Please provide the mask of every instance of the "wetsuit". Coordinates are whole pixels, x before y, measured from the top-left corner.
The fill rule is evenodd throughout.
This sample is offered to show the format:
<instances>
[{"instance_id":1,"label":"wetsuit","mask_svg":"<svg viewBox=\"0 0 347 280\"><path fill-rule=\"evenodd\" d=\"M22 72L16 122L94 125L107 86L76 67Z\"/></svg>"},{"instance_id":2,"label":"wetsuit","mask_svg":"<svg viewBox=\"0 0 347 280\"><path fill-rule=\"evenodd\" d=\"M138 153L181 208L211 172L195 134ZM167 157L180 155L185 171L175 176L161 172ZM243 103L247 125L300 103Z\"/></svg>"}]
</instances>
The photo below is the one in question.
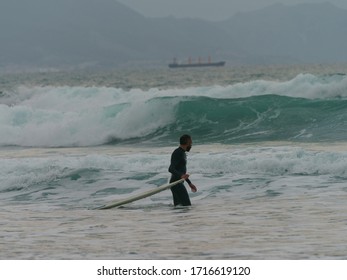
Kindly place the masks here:
<instances>
[{"instance_id":1,"label":"wetsuit","mask_svg":"<svg viewBox=\"0 0 347 280\"><path fill-rule=\"evenodd\" d=\"M180 180L182 175L186 174L186 163L187 163L185 150L183 148L179 147L175 149L171 156L171 163L169 169L169 171L172 175L170 181L170 183L175 181ZM171 189L173 196L174 205L190 206L191 202L187 191L183 183L181 183L172 187ZM188 179L185 180L189 184L192 182Z\"/></svg>"}]
</instances>

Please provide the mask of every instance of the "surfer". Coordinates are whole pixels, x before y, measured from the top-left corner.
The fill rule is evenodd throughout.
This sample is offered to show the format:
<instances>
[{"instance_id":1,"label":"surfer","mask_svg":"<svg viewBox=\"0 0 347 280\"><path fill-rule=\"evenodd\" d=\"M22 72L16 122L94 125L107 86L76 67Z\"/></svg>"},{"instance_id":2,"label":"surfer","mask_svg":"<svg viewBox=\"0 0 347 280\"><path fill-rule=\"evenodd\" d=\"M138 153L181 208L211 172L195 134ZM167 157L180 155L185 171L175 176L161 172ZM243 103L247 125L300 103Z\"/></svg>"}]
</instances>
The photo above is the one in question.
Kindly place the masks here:
<instances>
[{"instance_id":1,"label":"surfer","mask_svg":"<svg viewBox=\"0 0 347 280\"><path fill-rule=\"evenodd\" d=\"M171 161L170 166L168 170L172 175L170 181L170 183L178 180L183 179L188 183L193 193L197 191L196 187L189 179L189 174L187 174L186 166L187 162L186 156L186 152L189 152L192 146L192 139L190 135L185 134L180 137L180 146L174 150L171 156ZM187 191L183 183L181 183L172 187L171 189L173 196L174 205L188 206L192 205Z\"/></svg>"}]
</instances>

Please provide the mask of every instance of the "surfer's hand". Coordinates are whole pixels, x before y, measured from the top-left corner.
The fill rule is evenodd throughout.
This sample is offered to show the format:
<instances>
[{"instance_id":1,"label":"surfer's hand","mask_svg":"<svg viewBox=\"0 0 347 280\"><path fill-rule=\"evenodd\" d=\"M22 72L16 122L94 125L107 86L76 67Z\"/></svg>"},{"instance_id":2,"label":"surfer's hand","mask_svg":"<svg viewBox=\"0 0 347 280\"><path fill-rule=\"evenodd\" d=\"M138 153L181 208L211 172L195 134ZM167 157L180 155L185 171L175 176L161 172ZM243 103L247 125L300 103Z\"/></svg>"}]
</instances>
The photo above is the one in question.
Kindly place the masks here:
<instances>
[{"instance_id":1,"label":"surfer's hand","mask_svg":"<svg viewBox=\"0 0 347 280\"><path fill-rule=\"evenodd\" d=\"M193 193L197 192L197 187L193 184L189 184L190 187L192 192L195 192Z\"/></svg>"},{"instance_id":2,"label":"surfer's hand","mask_svg":"<svg viewBox=\"0 0 347 280\"><path fill-rule=\"evenodd\" d=\"M185 174L181 176L181 179L185 179L185 180L189 178L189 174Z\"/></svg>"}]
</instances>

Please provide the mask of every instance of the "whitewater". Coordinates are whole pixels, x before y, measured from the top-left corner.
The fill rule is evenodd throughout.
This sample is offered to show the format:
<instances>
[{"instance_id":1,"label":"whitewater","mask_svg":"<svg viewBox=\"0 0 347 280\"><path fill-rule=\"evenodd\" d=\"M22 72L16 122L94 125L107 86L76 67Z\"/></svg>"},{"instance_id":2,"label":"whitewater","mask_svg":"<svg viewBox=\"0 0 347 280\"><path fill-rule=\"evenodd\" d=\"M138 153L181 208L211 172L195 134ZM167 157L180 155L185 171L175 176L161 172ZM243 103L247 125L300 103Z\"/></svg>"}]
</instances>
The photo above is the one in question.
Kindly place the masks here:
<instances>
[{"instance_id":1,"label":"whitewater","mask_svg":"<svg viewBox=\"0 0 347 280\"><path fill-rule=\"evenodd\" d=\"M69 73L40 73L11 75L3 74L0 80L0 227L0 259L346 259L347 199L347 149L345 132L347 128L347 77L342 71L331 66L307 67L303 70L293 66L278 69L274 67L229 69L159 70L147 71L133 70L73 75ZM198 187L198 193L191 193L192 207L173 207L171 192L166 191L119 208L101 211L93 209L108 202L130 196L166 183L169 177L168 168L172 151L178 146L178 138L185 133L192 134L194 145L188 156L188 171L194 184Z\"/></svg>"}]
</instances>

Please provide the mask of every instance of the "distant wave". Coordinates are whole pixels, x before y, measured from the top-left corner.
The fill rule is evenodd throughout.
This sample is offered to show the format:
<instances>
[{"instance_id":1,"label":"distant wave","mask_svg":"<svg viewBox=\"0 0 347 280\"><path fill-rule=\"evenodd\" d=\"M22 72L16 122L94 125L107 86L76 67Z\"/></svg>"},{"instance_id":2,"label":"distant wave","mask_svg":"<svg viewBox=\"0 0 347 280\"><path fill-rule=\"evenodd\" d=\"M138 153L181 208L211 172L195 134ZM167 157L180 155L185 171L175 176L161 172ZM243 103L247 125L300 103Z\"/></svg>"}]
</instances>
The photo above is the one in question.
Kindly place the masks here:
<instances>
[{"instance_id":1,"label":"distant wave","mask_svg":"<svg viewBox=\"0 0 347 280\"><path fill-rule=\"evenodd\" d=\"M195 87L190 88L161 90L154 88L147 91L136 89L129 91L115 88L95 87L20 87L11 93L2 93L0 97L0 146L22 146L45 147L74 146L91 146L123 142L148 142L162 144L177 142L177 137L182 133L189 132L202 143L228 143L254 141L290 140L301 141L344 141L347 127L347 77L340 75L319 77L308 74L302 74L287 82L273 82L261 80L227 86Z\"/></svg>"}]
</instances>

